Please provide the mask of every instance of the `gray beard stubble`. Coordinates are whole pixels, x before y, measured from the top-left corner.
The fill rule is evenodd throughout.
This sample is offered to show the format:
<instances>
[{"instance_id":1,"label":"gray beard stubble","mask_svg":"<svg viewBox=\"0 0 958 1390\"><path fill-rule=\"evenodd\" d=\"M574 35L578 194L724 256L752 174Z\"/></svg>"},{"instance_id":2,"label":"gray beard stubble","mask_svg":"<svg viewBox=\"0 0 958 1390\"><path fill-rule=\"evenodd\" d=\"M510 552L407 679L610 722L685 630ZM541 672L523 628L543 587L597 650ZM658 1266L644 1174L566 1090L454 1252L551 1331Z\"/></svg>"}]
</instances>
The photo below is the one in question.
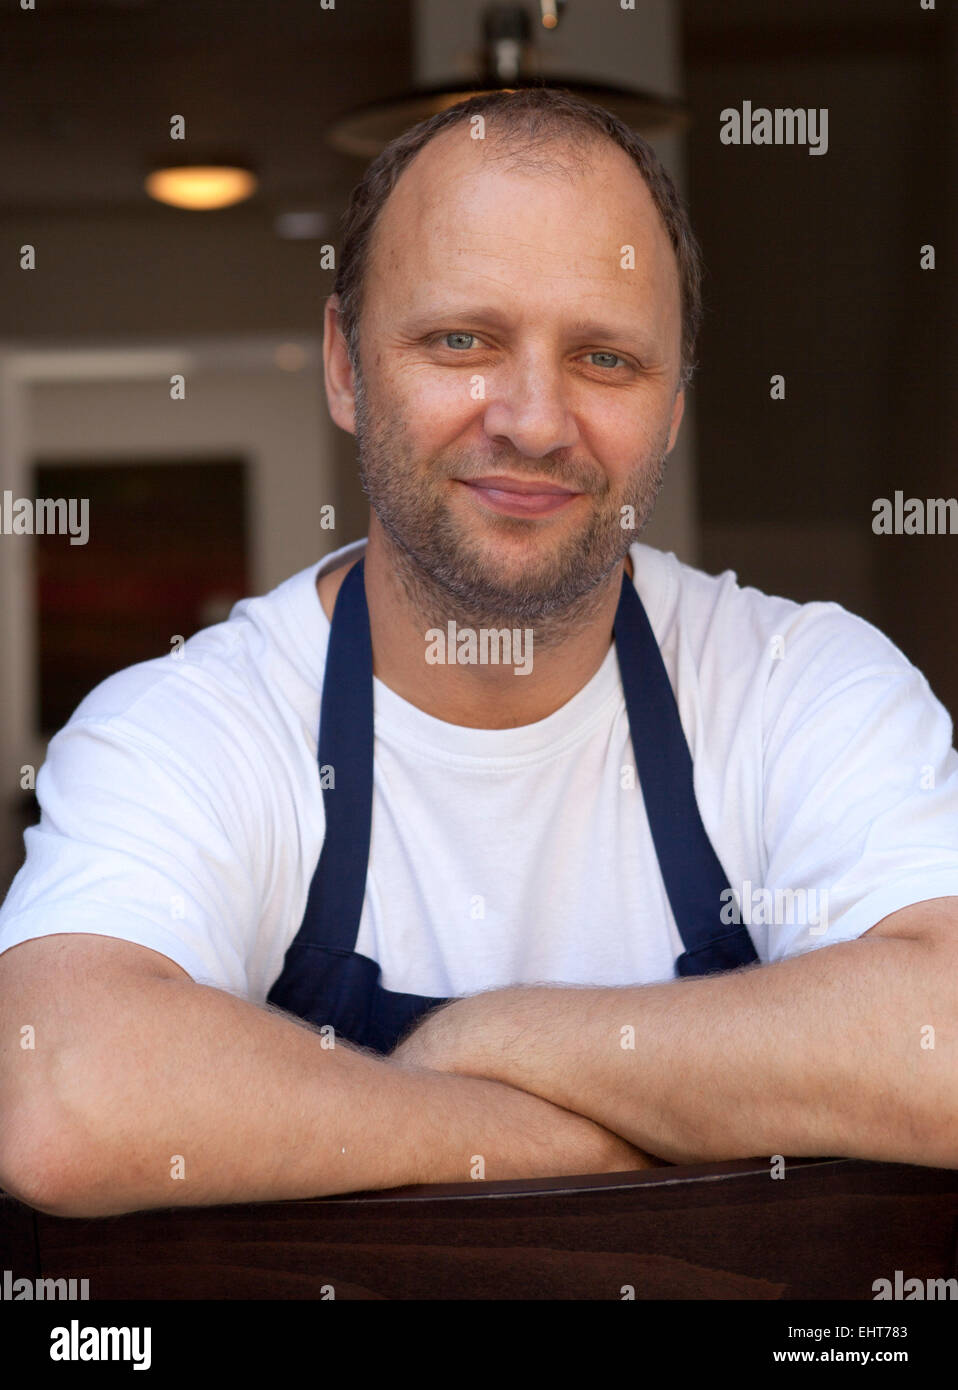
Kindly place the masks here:
<instances>
[{"instance_id":1,"label":"gray beard stubble","mask_svg":"<svg viewBox=\"0 0 958 1390\"><path fill-rule=\"evenodd\" d=\"M450 619L460 627L497 628L532 627L538 648L556 644L590 621L603 601L605 581L622 563L652 514L664 477L668 432L631 476L624 494L612 502L608 483L599 491L590 477L562 475L558 469L549 470L558 483L590 492L598 501L587 524L542 565L527 568L514 583L496 575L480 546L471 547L452 517L442 494L448 477L473 475L468 468L444 475L435 486L427 479L419 484L402 422L375 425L359 369L355 373L355 421L360 483L391 546L393 567L409 600L427 626L443 627ZM503 469L514 474L540 475L550 469L546 461L510 462ZM535 523L503 515L490 518L507 532ZM634 508L635 529L622 528L620 508Z\"/></svg>"}]
</instances>

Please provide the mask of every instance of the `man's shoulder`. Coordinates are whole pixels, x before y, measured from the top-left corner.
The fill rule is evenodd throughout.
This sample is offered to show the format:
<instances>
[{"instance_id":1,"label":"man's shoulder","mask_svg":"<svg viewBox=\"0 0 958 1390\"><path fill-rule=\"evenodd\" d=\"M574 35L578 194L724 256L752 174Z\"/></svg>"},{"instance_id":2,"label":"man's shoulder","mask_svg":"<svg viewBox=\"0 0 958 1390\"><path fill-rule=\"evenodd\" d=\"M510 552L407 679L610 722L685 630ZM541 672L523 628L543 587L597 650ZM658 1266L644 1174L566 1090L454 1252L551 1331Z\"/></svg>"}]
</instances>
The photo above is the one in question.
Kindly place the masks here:
<instances>
[{"instance_id":1,"label":"man's shoulder","mask_svg":"<svg viewBox=\"0 0 958 1390\"><path fill-rule=\"evenodd\" d=\"M108 725L124 728L131 737L175 747L212 732L218 739L274 718L309 717L318 698L317 672L321 680L325 640L323 618L315 588L318 561L263 595L244 598L235 604L226 620L199 631L187 639L171 635L169 652L125 668L105 678L80 703L60 733Z\"/></svg>"},{"instance_id":2,"label":"man's shoulder","mask_svg":"<svg viewBox=\"0 0 958 1390\"><path fill-rule=\"evenodd\" d=\"M636 542L631 548L637 588L663 651L680 645L704 662L740 669L762 663L770 676L785 656L800 657L803 665L827 666L833 674L866 666L915 671L908 659L885 633L835 600L799 601L740 583L737 572L730 568L713 574L679 559L675 554Z\"/></svg>"}]
</instances>

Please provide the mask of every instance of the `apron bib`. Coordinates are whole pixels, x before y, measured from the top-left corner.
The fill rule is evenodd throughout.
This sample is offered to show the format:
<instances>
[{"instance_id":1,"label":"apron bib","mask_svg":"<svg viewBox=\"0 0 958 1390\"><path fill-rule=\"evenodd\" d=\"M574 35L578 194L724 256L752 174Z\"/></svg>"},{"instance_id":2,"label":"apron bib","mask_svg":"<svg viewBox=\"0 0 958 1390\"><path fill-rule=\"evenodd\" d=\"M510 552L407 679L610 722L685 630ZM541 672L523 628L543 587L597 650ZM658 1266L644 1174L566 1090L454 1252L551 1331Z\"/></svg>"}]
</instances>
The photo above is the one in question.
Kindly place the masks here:
<instances>
[{"instance_id":1,"label":"apron bib","mask_svg":"<svg viewBox=\"0 0 958 1390\"><path fill-rule=\"evenodd\" d=\"M446 999L384 990L378 963L355 951L364 898L371 836L374 731L372 654L363 561L360 557L340 585L333 614L323 686L318 745L318 766L334 768L335 787L322 788L326 825L323 847L309 890L303 921L285 956L283 969L268 994L268 1002L316 1025L332 1025L338 1036L386 1055L426 1012ZM720 916L728 881L702 823L695 798L691 758L662 656L635 585L623 569L621 592L614 623L614 637L637 771L660 869L684 949L676 962L677 976L707 975L758 962L759 958L744 924L723 924Z\"/></svg>"}]
</instances>

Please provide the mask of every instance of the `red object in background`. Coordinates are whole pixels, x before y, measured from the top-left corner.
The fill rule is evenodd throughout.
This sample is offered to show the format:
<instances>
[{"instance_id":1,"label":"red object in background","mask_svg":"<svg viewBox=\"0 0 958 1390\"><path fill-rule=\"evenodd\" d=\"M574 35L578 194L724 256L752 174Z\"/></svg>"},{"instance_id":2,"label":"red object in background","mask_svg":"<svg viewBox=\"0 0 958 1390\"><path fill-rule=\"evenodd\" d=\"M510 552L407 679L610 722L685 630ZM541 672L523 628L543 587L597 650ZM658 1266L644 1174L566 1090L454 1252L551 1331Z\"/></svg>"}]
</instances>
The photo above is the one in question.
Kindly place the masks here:
<instances>
[{"instance_id":1,"label":"red object in background","mask_svg":"<svg viewBox=\"0 0 958 1390\"><path fill-rule=\"evenodd\" d=\"M185 637L227 616L231 604L249 592L247 561L247 473L245 460L235 458L114 463L37 461L34 468L32 497L89 499L89 537L86 545L71 545L69 535L34 536L38 679L38 725L41 735L50 735L63 725L82 698L109 674L135 663L169 653L174 635Z\"/></svg>"}]
</instances>

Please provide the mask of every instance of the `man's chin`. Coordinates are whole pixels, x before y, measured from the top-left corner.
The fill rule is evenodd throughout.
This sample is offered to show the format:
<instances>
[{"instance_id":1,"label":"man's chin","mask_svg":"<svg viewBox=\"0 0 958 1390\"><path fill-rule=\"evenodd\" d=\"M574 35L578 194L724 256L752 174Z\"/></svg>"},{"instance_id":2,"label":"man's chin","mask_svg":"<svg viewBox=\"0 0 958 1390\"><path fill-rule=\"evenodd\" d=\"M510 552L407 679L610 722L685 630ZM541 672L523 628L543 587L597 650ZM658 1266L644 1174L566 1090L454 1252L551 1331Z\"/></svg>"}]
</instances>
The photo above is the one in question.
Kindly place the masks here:
<instances>
[{"instance_id":1,"label":"man's chin","mask_svg":"<svg viewBox=\"0 0 958 1390\"><path fill-rule=\"evenodd\" d=\"M530 534L528 530L511 532L507 530L480 537L473 531L467 536L460 535L453 562L459 572L491 591L518 592L548 588L560 579L569 562L569 543L556 535Z\"/></svg>"},{"instance_id":2,"label":"man's chin","mask_svg":"<svg viewBox=\"0 0 958 1390\"><path fill-rule=\"evenodd\" d=\"M463 605L475 612L497 619L496 625L527 624L550 617L581 600L601 583L607 572L595 573L595 556L583 557L581 550L555 544L549 554L543 554L541 546L525 549L500 545L476 546L474 538L455 554L446 556L433 572L433 577Z\"/></svg>"}]
</instances>

